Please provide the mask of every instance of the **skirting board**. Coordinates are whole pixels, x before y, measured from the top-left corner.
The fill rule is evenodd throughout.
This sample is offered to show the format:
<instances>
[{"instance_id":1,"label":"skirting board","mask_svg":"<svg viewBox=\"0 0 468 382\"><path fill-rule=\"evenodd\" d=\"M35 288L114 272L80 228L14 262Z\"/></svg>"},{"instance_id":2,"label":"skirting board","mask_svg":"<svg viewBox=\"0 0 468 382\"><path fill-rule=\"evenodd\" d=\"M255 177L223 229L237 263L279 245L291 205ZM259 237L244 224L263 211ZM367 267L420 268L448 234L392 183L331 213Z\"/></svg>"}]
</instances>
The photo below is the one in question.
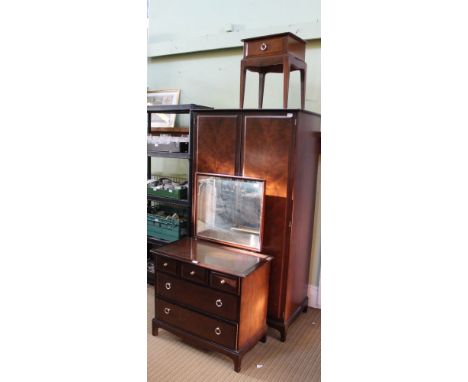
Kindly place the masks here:
<instances>
[{"instance_id":1,"label":"skirting board","mask_svg":"<svg viewBox=\"0 0 468 382\"><path fill-rule=\"evenodd\" d=\"M321 305L319 293L319 287L309 284L308 287L308 305L311 307L321 309Z\"/></svg>"}]
</instances>

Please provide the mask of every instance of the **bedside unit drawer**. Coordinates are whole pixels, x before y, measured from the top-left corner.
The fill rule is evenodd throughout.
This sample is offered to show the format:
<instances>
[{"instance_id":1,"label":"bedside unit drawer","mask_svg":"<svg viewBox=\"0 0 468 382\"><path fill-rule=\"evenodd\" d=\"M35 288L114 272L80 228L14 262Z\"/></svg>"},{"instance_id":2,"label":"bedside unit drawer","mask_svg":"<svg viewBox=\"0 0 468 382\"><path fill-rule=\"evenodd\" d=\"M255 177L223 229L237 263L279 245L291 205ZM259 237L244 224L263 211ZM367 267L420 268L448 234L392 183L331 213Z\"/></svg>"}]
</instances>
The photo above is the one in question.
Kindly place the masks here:
<instances>
[{"instance_id":1,"label":"bedside unit drawer","mask_svg":"<svg viewBox=\"0 0 468 382\"><path fill-rule=\"evenodd\" d=\"M206 285L208 284L208 274L209 272L207 270L197 266L189 264L181 264L181 275L184 279Z\"/></svg>"},{"instance_id":2,"label":"bedside unit drawer","mask_svg":"<svg viewBox=\"0 0 468 382\"><path fill-rule=\"evenodd\" d=\"M285 53L285 41L283 37L278 38L274 38L252 41L246 42L245 49L245 57L262 56Z\"/></svg>"},{"instance_id":3,"label":"bedside unit drawer","mask_svg":"<svg viewBox=\"0 0 468 382\"><path fill-rule=\"evenodd\" d=\"M210 286L213 288L235 294L239 294L239 280L231 276L227 276L216 272L211 272L210 279Z\"/></svg>"},{"instance_id":4,"label":"bedside unit drawer","mask_svg":"<svg viewBox=\"0 0 468 382\"><path fill-rule=\"evenodd\" d=\"M156 279L156 295L173 301L185 305L189 306L204 312L218 316L222 318L234 321L238 321L239 311L239 306L238 297L236 296L193 284L158 272Z\"/></svg>"},{"instance_id":5,"label":"bedside unit drawer","mask_svg":"<svg viewBox=\"0 0 468 382\"><path fill-rule=\"evenodd\" d=\"M164 257L160 256L156 256L156 264L155 268L160 271L175 275L177 275L177 262L174 260Z\"/></svg>"},{"instance_id":6,"label":"bedside unit drawer","mask_svg":"<svg viewBox=\"0 0 468 382\"><path fill-rule=\"evenodd\" d=\"M156 318L160 320L176 326L181 329L214 342L225 347L237 350L237 325L228 323L214 319L170 303L158 298L156 301Z\"/></svg>"}]
</instances>

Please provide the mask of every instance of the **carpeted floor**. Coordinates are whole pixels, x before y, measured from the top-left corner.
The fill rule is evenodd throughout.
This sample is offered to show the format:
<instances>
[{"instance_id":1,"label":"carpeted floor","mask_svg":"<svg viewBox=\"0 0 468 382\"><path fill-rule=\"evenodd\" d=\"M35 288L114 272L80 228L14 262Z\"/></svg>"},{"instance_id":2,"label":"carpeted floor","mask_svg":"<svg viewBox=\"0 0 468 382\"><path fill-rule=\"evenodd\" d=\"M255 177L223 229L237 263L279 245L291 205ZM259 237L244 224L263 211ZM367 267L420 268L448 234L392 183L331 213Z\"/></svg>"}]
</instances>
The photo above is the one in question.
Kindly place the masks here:
<instances>
[{"instance_id":1,"label":"carpeted floor","mask_svg":"<svg viewBox=\"0 0 468 382\"><path fill-rule=\"evenodd\" d=\"M320 310L309 308L308 314L301 314L297 320L291 327L288 333L287 341L283 343L278 340L278 333L270 328L267 343L259 343L243 357L241 373L234 372L232 360L218 353L200 350L186 344L177 337L160 328L158 337L152 337L151 332L151 320L154 316L154 288L148 285L148 330L147 352L148 360L148 382L215 382L252 381L285 382L289 381L300 382L313 382L320 381Z\"/></svg>"}]
</instances>

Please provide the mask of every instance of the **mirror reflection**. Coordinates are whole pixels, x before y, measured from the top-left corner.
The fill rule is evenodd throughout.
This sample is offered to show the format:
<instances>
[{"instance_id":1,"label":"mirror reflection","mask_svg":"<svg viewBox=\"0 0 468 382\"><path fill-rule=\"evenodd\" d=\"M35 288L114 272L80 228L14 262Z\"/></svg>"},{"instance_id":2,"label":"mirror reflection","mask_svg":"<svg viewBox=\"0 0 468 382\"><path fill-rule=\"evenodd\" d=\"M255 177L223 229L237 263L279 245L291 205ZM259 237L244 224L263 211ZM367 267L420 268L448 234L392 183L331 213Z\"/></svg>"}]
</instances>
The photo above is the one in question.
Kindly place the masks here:
<instances>
[{"instance_id":1,"label":"mirror reflection","mask_svg":"<svg viewBox=\"0 0 468 382\"><path fill-rule=\"evenodd\" d=\"M261 224L263 205L264 181L211 175L205 175L197 174L197 215L196 228L197 236L250 248L259 251L261 242Z\"/></svg>"}]
</instances>

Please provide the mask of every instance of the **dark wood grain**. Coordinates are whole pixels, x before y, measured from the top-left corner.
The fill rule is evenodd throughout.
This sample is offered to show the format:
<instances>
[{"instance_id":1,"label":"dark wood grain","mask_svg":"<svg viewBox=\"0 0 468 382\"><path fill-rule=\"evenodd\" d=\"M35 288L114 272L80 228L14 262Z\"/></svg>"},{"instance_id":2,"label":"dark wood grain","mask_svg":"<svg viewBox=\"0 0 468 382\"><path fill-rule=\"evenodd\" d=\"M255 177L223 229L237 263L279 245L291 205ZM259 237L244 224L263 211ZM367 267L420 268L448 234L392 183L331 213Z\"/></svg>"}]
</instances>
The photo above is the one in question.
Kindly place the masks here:
<instances>
[{"instance_id":1,"label":"dark wood grain","mask_svg":"<svg viewBox=\"0 0 468 382\"><path fill-rule=\"evenodd\" d=\"M235 175L236 171L238 135L238 129L239 119L237 115L209 115L205 116L198 116L196 124L196 131L195 140L196 144L195 165L195 172L216 173L228 175Z\"/></svg>"},{"instance_id":2,"label":"dark wood grain","mask_svg":"<svg viewBox=\"0 0 468 382\"><path fill-rule=\"evenodd\" d=\"M215 272L211 272L210 277L210 285L212 288L234 294L239 294L239 279L236 277L228 276L228 275Z\"/></svg>"},{"instance_id":3,"label":"dark wood grain","mask_svg":"<svg viewBox=\"0 0 468 382\"><path fill-rule=\"evenodd\" d=\"M238 350L237 343L237 324L230 324L226 322L212 318L168 302L160 298L156 298L156 319L167 322L173 325L188 331L194 334L223 346L236 350Z\"/></svg>"},{"instance_id":4,"label":"dark wood grain","mask_svg":"<svg viewBox=\"0 0 468 382\"><path fill-rule=\"evenodd\" d=\"M258 341L258 338L266 335L267 329L267 325L265 319L267 312L270 263L267 263L256 272L251 274L242 280L241 293L241 300L239 326L239 348L247 347L250 341Z\"/></svg>"},{"instance_id":5,"label":"dark wood grain","mask_svg":"<svg viewBox=\"0 0 468 382\"><path fill-rule=\"evenodd\" d=\"M157 274L156 294L168 300L195 308L206 313L211 314L233 321L237 321L239 312L239 308L238 297L233 295L208 288L191 284L188 282L163 274ZM170 285L170 289L167 289L166 285Z\"/></svg>"}]
</instances>

